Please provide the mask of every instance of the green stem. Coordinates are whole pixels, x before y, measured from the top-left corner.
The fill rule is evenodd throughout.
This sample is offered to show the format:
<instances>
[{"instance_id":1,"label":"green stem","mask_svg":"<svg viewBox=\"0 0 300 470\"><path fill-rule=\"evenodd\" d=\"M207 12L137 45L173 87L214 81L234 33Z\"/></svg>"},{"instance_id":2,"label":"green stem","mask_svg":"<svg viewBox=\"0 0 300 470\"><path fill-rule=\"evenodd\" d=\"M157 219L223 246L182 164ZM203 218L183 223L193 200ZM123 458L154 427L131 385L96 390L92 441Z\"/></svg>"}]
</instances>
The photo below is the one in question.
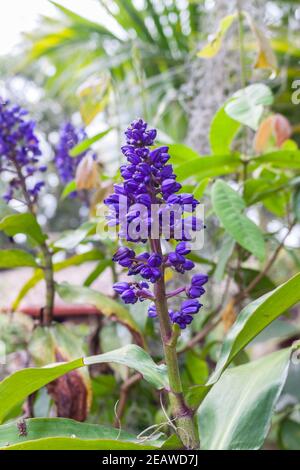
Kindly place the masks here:
<instances>
[{"instance_id":1,"label":"green stem","mask_svg":"<svg viewBox=\"0 0 300 470\"><path fill-rule=\"evenodd\" d=\"M178 332L172 329L172 325L169 317L164 278L164 271L162 268L162 277L154 284L155 303L160 324L160 329L168 375L170 387L169 396L173 417L176 419L178 434L186 448L191 449L195 449L199 448L199 443L193 417L193 412L186 404L184 397L180 375L176 347ZM157 253L161 254L161 248L159 239L151 242L153 250Z\"/></svg>"}]
</instances>

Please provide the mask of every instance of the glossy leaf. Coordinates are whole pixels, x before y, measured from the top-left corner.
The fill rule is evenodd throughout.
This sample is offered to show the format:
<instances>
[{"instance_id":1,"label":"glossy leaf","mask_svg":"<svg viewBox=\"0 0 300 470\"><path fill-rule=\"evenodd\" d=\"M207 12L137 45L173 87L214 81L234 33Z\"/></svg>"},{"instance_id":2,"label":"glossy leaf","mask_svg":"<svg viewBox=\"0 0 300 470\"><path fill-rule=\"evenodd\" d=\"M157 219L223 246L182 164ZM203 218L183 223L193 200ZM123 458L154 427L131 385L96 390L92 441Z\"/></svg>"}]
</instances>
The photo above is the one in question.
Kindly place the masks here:
<instances>
[{"instance_id":1,"label":"glossy leaf","mask_svg":"<svg viewBox=\"0 0 300 470\"><path fill-rule=\"evenodd\" d=\"M271 90L265 84L254 84L236 92L225 106L225 112L233 119L255 130L257 129L261 117L265 106L271 105L273 101L273 96Z\"/></svg>"},{"instance_id":2,"label":"glossy leaf","mask_svg":"<svg viewBox=\"0 0 300 470\"><path fill-rule=\"evenodd\" d=\"M38 267L34 257L29 253L25 251L17 249L13 249L11 250L0 250L0 268L12 268L24 266L31 267Z\"/></svg>"},{"instance_id":3,"label":"glossy leaf","mask_svg":"<svg viewBox=\"0 0 300 470\"><path fill-rule=\"evenodd\" d=\"M56 290L61 298L66 302L76 304L89 304L98 308L103 315L114 318L119 322L125 325L132 333L137 335L139 342L143 344L142 334L138 326L133 318L127 308L120 303L99 292L87 287L76 286L66 283L56 284Z\"/></svg>"},{"instance_id":4,"label":"glossy leaf","mask_svg":"<svg viewBox=\"0 0 300 470\"><path fill-rule=\"evenodd\" d=\"M200 433L201 449L206 450L255 450L261 447L269 430L272 414L277 401L284 385L287 375L291 350L284 349L252 362L226 370L219 380L211 389L200 406L198 413L198 420Z\"/></svg>"},{"instance_id":5,"label":"glossy leaf","mask_svg":"<svg viewBox=\"0 0 300 470\"><path fill-rule=\"evenodd\" d=\"M231 149L231 144L241 125L239 122L231 118L225 111L224 106L218 110L213 119L211 123L209 135L210 145L212 153L219 155L230 153Z\"/></svg>"},{"instance_id":6,"label":"glossy leaf","mask_svg":"<svg viewBox=\"0 0 300 470\"><path fill-rule=\"evenodd\" d=\"M242 197L227 184L221 180L217 180L212 189L212 202L214 210L216 214L224 226L226 230L236 242L249 251L261 261L265 258L265 249L263 236L258 226L243 214L243 210L245 209L245 203Z\"/></svg>"},{"instance_id":7,"label":"glossy leaf","mask_svg":"<svg viewBox=\"0 0 300 470\"><path fill-rule=\"evenodd\" d=\"M35 241L36 243L41 244L45 241L46 237L43 233L40 227L35 218L32 214L28 213L19 213L17 214L8 215L0 221L0 231L4 232L9 236L14 236L20 233L27 235Z\"/></svg>"},{"instance_id":8,"label":"glossy leaf","mask_svg":"<svg viewBox=\"0 0 300 470\"><path fill-rule=\"evenodd\" d=\"M238 316L236 321L226 337L222 347L220 357L215 370L209 380L209 384L216 382L224 370L238 353L248 344L265 328L278 317L300 301L300 274L297 274L286 282L270 292L255 300L244 308Z\"/></svg>"},{"instance_id":9,"label":"glossy leaf","mask_svg":"<svg viewBox=\"0 0 300 470\"><path fill-rule=\"evenodd\" d=\"M76 369L93 364L110 363L110 362L125 365L136 370L142 374L142 377L158 389L160 389L168 387L168 379L165 365L156 365L148 353L137 345L130 344L122 348L99 355L84 358L80 358L69 362L50 364L44 367L36 368L29 368L17 371L0 382L0 394L1 398L0 407L0 423L9 414L10 410L23 401L26 397L47 384L67 373Z\"/></svg>"},{"instance_id":10,"label":"glossy leaf","mask_svg":"<svg viewBox=\"0 0 300 470\"><path fill-rule=\"evenodd\" d=\"M197 180L201 180L205 178L217 176L227 174L233 173L240 166L241 162L238 155L233 154L231 155L225 155L207 156L203 156L199 158L190 160L180 165L176 168L176 173L179 180L184 180L192 176Z\"/></svg>"}]
</instances>

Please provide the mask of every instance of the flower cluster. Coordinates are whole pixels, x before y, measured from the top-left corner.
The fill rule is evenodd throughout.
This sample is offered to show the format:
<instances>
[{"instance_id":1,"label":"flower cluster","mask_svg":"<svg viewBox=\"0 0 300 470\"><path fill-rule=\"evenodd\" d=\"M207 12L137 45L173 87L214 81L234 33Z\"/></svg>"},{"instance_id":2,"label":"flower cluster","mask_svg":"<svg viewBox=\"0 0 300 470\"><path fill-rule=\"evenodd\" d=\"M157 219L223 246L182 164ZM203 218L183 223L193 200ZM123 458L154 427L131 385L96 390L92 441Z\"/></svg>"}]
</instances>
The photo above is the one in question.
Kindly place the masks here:
<instances>
[{"instance_id":1,"label":"flower cluster","mask_svg":"<svg viewBox=\"0 0 300 470\"><path fill-rule=\"evenodd\" d=\"M80 175L77 175L77 168L81 169L80 173L87 173L87 166L92 168L93 182L94 185L94 180L97 175L95 169L96 168L95 159L96 155L89 149L88 149L76 157L72 157L69 151L79 143L87 138L87 134L83 128L77 128L70 122L66 122L61 126L59 142L57 146L54 159L61 181L65 184L70 182L76 177L79 189L85 188L85 185L81 183ZM72 192L70 196L76 196L76 192ZM91 172L88 168L89 178ZM84 159L85 155L87 158L86 162Z\"/></svg>"},{"instance_id":2,"label":"flower cluster","mask_svg":"<svg viewBox=\"0 0 300 470\"><path fill-rule=\"evenodd\" d=\"M46 166L40 164L40 159L41 153L39 145L39 141L35 133L35 122L31 120L25 119L28 112L17 105L12 105L9 101L5 101L0 98L0 172L4 173L9 176L9 185L7 193L4 195L4 199L8 202L13 199L19 191L26 192L26 203L33 204L45 182L37 180L37 173L46 171Z\"/></svg>"},{"instance_id":3,"label":"flower cluster","mask_svg":"<svg viewBox=\"0 0 300 470\"><path fill-rule=\"evenodd\" d=\"M156 130L148 128L144 120L138 119L132 123L125 133L127 141L126 145L122 147L122 152L127 160L127 164L122 165L120 169L124 182L114 185L114 194L110 195L104 202L109 208L108 225L119 225L119 237L131 242L144 242L151 240L152 252L137 253L131 248L122 245L113 256L113 261L128 269L128 276L139 275L145 280L139 283L117 283L113 287L125 303L134 303L146 299L155 300L146 281L153 283L163 282L165 268L169 267L182 274L194 268L194 263L185 257L190 253L191 249L188 241L191 237L190 231L196 231L204 227L194 215L194 211L199 203L192 194L178 193L182 187L176 180L172 165L168 163L170 157L167 146L151 149L156 136ZM181 288L173 293L169 293L167 297L172 297L184 291L188 299L183 302L179 311L169 311L171 321L184 328L192 321L193 315L199 311L202 305L197 299L205 292L203 286L207 281L207 275L199 274L192 277L191 286ZM162 254L159 239L164 232L163 222L165 213L171 209L168 227L169 235L166 239L174 239L178 241L175 251L167 254ZM147 232L140 230L140 236L134 237L130 231L130 224L140 228L143 224ZM154 215L158 215L158 227L157 238L152 236L154 221ZM157 316L155 304L149 307L148 313L151 318ZM183 218L177 217L174 207L179 208L180 215L189 212L193 215ZM155 206L156 214L152 213ZM141 204L145 210L140 209Z\"/></svg>"}]
</instances>

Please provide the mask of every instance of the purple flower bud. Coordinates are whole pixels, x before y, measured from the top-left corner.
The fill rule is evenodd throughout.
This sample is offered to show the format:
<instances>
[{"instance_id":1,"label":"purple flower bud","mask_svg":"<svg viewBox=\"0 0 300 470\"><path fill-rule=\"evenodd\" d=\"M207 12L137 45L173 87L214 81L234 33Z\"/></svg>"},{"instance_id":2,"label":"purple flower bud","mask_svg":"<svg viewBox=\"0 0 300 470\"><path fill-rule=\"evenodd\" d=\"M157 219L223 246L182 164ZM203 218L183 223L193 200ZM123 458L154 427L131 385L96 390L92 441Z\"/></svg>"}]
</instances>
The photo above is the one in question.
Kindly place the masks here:
<instances>
[{"instance_id":1,"label":"purple flower bud","mask_svg":"<svg viewBox=\"0 0 300 470\"><path fill-rule=\"evenodd\" d=\"M189 315L194 314L198 312L202 306L202 304L200 304L198 300L192 299L188 300L186 300L182 302L181 309L180 308L181 313L185 315Z\"/></svg>"},{"instance_id":2,"label":"purple flower bud","mask_svg":"<svg viewBox=\"0 0 300 470\"><path fill-rule=\"evenodd\" d=\"M204 284L208 282L208 275L200 273L199 274L195 274L192 278L191 282L192 286L200 286L200 287L204 285Z\"/></svg>"},{"instance_id":3,"label":"purple flower bud","mask_svg":"<svg viewBox=\"0 0 300 470\"><path fill-rule=\"evenodd\" d=\"M198 298L204 294L205 293L205 289L202 287L198 286L194 286L192 285L191 287L187 289L187 293L188 297L192 299L197 298Z\"/></svg>"},{"instance_id":4,"label":"purple flower bud","mask_svg":"<svg viewBox=\"0 0 300 470\"><path fill-rule=\"evenodd\" d=\"M131 286L130 288L124 291L121 295L121 297L125 304L132 304L136 303L138 299L133 288Z\"/></svg>"},{"instance_id":5,"label":"purple flower bud","mask_svg":"<svg viewBox=\"0 0 300 470\"><path fill-rule=\"evenodd\" d=\"M153 318L157 317L157 313L156 309L155 304L151 304L148 309L148 317Z\"/></svg>"},{"instance_id":6,"label":"purple flower bud","mask_svg":"<svg viewBox=\"0 0 300 470\"><path fill-rule=\"evenodd\" d=\"M190 245L189 243L183 241L183 242L178 243L175 250L177 254L184 255L185 255L189 254L191 250Z\"/></svg>"},{"instance_id":7,"label":"purple flower bud","mask_svg":"<svg viewBox=\"0 0 300 470\"><path fill-rule=\"evenodd\" d=\"M119 294L121 294L126 290L130 289L130 284L126 282L118 282L113 285L113 289Z\"/></svg>"},{"instance_id":8,"label":"purple flower bud","mask_svg":"<svg viewBox=\"0 0 300 470\"><path fill-rule=\"evenodd\" d=\"M148 265L151 267L159 267L161 265L162 261L162 257L158 254L155 253L150 256L148 260Z\"/></svg>"}]
</instances>

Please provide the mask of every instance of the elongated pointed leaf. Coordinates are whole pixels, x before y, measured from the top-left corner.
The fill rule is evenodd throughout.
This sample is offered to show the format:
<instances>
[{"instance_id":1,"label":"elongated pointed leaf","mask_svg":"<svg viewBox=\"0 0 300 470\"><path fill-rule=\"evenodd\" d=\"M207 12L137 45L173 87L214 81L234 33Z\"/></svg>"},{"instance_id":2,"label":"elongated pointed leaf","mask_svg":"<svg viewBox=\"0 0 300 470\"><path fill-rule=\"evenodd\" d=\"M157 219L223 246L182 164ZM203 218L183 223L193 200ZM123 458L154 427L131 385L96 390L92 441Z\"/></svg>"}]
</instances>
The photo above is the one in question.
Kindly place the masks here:
<instances>
[{"instance_id":1,"label":"elongated pointed leaf","mask_svg":"<svg viewBox=\"0 0 300 470\"><path fill-rule=\"evenodd\" d=\"M208 177L212 177L231 173L235 171L241 164L240 158L236 153L231 155L203 156L199 158L189 160L184 163L180 164L176 169L176 173L179 180L185 180L186 178L193 177L197 180L200 180Z\"/></svg>"},{"instance_id":2,"label":"elongated pointed leaf","mask_svg":"<svg viewBox=\"0 0 300 470\"><path fill-rule=\"evenodd\" d=\"M28 396L45 385L65 374L76 369L93 364L108 363L110 362L125 365L138 371L149 382L158 389L168 388L169 386L166 368L164 365L156 365L148 353L138 346L130 344L122 348L102 354L85 358L80 358L73 361L61 363L51 364L45 367L35 368L29 368L18 371L4 379L0 384L0 423L9 414L10 410L20 403Z\"/></svg>"},{"instance_id":3,"label":"elongated pointed leaf","mask_svg":"<svg viewBox=\"0 0 300 470\"><path fill-rule=\"evenodd\" d=\"M285 349L250 363L226 370L221 378L211 389L199 408L198 414L201 448L205 450L250 450L259 449L262 445L268 432L273 411L286 379L287 375L291 350Z\"/></svg>"},{"instance_id":4,"label":"elongated pointed leaf","mask_svg":"<svg viewBox=\"0 0 300 470\"><path fill-rule=\"evenodd\" d=\"M139 444L132 442L109 439L87 439L72 437L53 437L51 438L38 439L33 441L26 441L19 444L15 444L5 448L5 450L77 450L109 450L107 451L116 450L156 450L157 448L153 446L145 444Z\"/></svg>"},{"instance_id":5,"label":"elongated pointed leaf","mask_svg":"<svg viewBox=\"0 0 300 470\"><path fill-rule=\"evenodd\" d=\"M20 213L16 214L8 215L0 221L0 231L4 232L9 236L13 236L20 233L27 235L33 239L36 243L40 244L44 242L46 238L41 229L35 218L32 214L28 213Z\"/></svg>"},{"instance_id":6,"label":"elongated pointed leaf","mask_svg":"<svg viewBox=\"0 0 300 470\"><path fill-rule=\"evenodd\" d=\"M245 203L242 197L227 184L221 180L217 180L212 189L212 201L213 207L219 219L220 219L226 230L236 242L249 251L261 261L265 258L265 248L263 236L258 226L242 213L245 208Z\"/></svg>"},{"instance_id":7,"label":"elongated pointed leaf","mask_svg":"<svg viewBox=\"0 0 300 470\"><path fill-rule=\"evenodd\" d=\"M230 330L223 344L220 357L217 366L208 383L209 384L216 382L224 370L236 355L266 327L278 317L300 301L300 273L267 294L254 301L248 305L242 310L233 326Z\"/></svg>"},{"instance_id":8,"label":"elongated pointed leaf","mask_svg":"<svg viewBox=\"0 0 300 470\"><path fill-rule=\"evenodd\" d=\"M214 35L211 41L207 44L199 51L197 55L202 58L210 58L215 56L219 51L221 47L223 39L226 33L230 27L237 17L237 13L233 13L235 14L228 15L221 19L217 32Z\"/></svg>"},{"instance_id":9,"label":"elongated pointed leaf","mask_svg":"<svg viewBox=\"0 0 300 470\"><path fill-rule=\"evenodd\" d=\"M89 149L92 144L100 140L108 134L111 130L111 128L108 129L84 140L79 143L69 151L70 156L75 157L76 157L84 152Z\"/></svg>"},{"instance_id":10,"label":"elongated pointed leaf","mask_svg":"<svg viewBox=\"0 0 300 470\"><path fill-rule=\"evenodd\" d=\"M24 266L33 267L38 267L34 257L29 253L25 251L17 249L11 250L0 250L0 268L12 268Z\"/></svg>"}]
</instances>

